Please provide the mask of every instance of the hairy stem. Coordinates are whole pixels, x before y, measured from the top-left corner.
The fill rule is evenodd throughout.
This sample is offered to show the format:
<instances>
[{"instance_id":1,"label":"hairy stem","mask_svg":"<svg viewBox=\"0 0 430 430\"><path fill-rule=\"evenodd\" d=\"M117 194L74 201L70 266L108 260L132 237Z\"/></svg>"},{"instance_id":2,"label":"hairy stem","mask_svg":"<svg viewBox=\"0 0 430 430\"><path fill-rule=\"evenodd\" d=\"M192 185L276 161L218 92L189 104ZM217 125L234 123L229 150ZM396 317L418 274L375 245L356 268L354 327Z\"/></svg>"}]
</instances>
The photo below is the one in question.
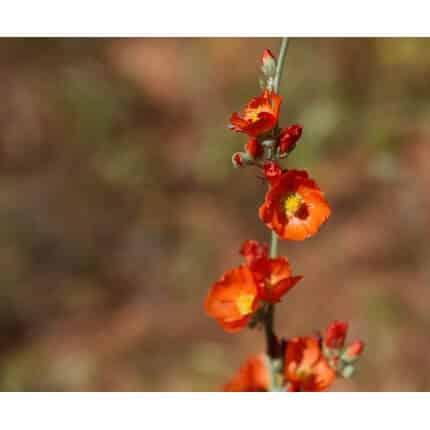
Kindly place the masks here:
<instances>
[{"instance_id":1,"label":"hairy stem","mask_svg":"<svg viewBox=\"0 0 430 430\"><path fill-rule=\"evenodd\" d=\"M280 350L279 342L274 331L274 313L275 309L273 304L267 304L264 319L264 329L266 338L267 352L270 369L271 391L279 391L280 388L277 383L276 372L276 360L279 360ZM276 73L274 79L274 92L279 94L279 87L288 47L288 38L283 38L281 44L277 62ZM272 258L276 258L278 253L278 236L273 230L271 234L270 257ZM273 159L277 159L276 151L273 151ZM276 125L275 129L277 134L278 125Z\"/></svg>"}]
</instances>

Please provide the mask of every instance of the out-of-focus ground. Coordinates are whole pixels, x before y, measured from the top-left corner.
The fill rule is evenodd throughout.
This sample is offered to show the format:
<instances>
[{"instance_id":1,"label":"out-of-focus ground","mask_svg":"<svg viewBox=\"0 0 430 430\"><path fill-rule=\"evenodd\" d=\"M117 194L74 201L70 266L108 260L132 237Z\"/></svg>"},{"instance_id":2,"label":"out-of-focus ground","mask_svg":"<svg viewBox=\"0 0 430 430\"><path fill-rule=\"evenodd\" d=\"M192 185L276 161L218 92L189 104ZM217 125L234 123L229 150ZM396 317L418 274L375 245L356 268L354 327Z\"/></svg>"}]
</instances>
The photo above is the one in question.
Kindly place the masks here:
<instances>
[{"instance_id":1,"label":"out-of-focus ground","mask_svg":"<svg viewBox=\"0 0 430 430\"><path fill-rule=\"evenodd\" d=\"M269 231L258 221L257 210L265 191L254 169L234 170L230 163L231 153L241 150L247 138L226 129L230 114L258 92L258 60L264 47L277 51L279 41L274 39L15 39L0 40L0 390L218 390L248 355L264 348L263 333L248 331L228 335L204 314L202 303L210 285L226 270L242 261L236 251L246 238L268 239ZM288 165L308 168L332 204L332 216L318 235L302 243L281 243L281 252L290 258L295 273L306 276L277 309L277 328L286 336L310 334L335 318L351 321L351 338L364 338L367 348L354 380L336 382L334 390L430 390L430 84L430 40L423 39L295 39L290 45L282 88L284 125L299 122L305 126L302 139Z\"/></svg>"}]
</instances>

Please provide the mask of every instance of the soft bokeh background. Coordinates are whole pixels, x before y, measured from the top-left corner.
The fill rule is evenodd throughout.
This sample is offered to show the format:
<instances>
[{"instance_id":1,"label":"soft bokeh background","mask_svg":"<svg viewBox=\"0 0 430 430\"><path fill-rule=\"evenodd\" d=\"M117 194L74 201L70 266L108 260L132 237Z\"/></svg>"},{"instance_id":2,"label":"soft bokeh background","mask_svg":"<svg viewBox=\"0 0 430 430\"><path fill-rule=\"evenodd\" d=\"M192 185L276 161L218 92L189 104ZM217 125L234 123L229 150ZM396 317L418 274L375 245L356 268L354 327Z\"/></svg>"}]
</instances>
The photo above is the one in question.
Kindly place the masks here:
<instances>
[{"instance_id":1,"label":"soft bokeh background","mask_svg":"<svg viewBox=\"0 0 430 430\"><path fill-rule=\"evenodd\" d=\"M230 161L232 152L240 150L247 139L226 129L230 113L241 108L258 90L258 59L266 46L277 52L278 39L140 39L0 39L0 390L98 390L181 391L218 389L248 355L263 349L263 334L252 330L228 335L204 314L202 302L211 283L242 260L236 251L245 238L268 239L269 231L258 221L256 209L266 191L253 169L233 170ZM281 252L290 258L296 273L306 277L277 309L277 327L285 336L310 334L335 318L351 321L351 338L362 337L368 346L355 380L337 382L333 390L430 390L430 243L430 41L425 39L296 39L290 44L281 92L284 97L282 124L303 123L305 132L289 166L308 168L324 190L333 208L333 214L318 236L301 243L281 243Z\"/></svg>"}]
</instances>

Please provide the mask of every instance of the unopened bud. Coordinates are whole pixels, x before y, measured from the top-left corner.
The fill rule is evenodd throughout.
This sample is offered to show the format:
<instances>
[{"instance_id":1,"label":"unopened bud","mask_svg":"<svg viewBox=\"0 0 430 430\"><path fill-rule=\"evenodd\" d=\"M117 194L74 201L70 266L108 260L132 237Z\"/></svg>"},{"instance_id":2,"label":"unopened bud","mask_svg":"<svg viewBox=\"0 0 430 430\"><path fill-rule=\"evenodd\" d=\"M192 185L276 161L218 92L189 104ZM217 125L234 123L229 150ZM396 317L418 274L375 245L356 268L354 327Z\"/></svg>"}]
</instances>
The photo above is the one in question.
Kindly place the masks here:
<instances>
[{"instance_id":1,"label":"unopened bud","mask_svg":"<svg viewBox=\"0 0 430 430\"><path fill-rule=\"evenodd\" d=\"M251 155L245 152L237 152L232 155L232 162L234 167L238 168L243 167L248 164L254 164L254 160L251 156Z\"/></svg>"},{"instance_id":2,"label":"unopened bud","mask_svg":"<svg viewBox=\"0 0 430 430\"><path fill-rule=\"evenodd\" d=\"M239 168L244 166L243 153L237 152L233 154L232 159L232 163L235 168Z\"/></svg>"},{"instance_id":3,"label":"unopened bud","mask_svg":"<svg viewBox=\"0 0 430 430\"><path fill-rule=\"evenodd\" d=\"M347 334L348 327L348 323L346 322L336 320L331 322L326 331L324 342L327 347L337 349L342 348Z\"/></svg>"},{"instance_id":4,"label":"unopened bud","mask_svg":"<svg viewBox=\"0 0 430 430\"><path fill-rule=\"evenodd\" d=\"M269 49L265 49L262 56L261 63L261 69L263 73L267 78L275 76L276 70L276 61L274 56L270 50Z\"/></svg>"},{"instance_id":5,"label":"unopened bud","mask_svg":"<svg viewBox=\"0 0 430 430\"><path fill-rule=\"evenodd\" d=\"M263 148L261 144L256 137L251 137L248 142L245 146L245 149L248 154L254 159L260 158L263 153Z\"/></svg>"},{"instance_id":6,"label":"unopened bud","mask_svg":"<svg viewBox=\"0 0 430 430\"><path fill-rule=\"evenodd\" d=\"M269 161L264 163L263 169L264 175L268 181L269 183L273 185L276 180L282 175L283 171L281 167L277 162L273 161Z\"/></svg>"},{"instance_id":7,"label":"unopened bud","mask_svg":"<svg viewBox=\"0 0 430 430\"><path fill-rule=\"evenodd\" d=\"M350 363L351 363L357 360L357 359L362 353L364 349L364 343L360 340L356 340L346 347L341 357L343 361Z\"/></svg>"},{"instance_id":8,"label":"unopened bud","mask_svg":"<svg viewBox=\"0 0 430 430\"><path fill-rule=\"evenodd\" d=\"M285 129L281 130L280 139L280 143L279 147L281 153L288 153L292 151L295 147L296 142L299 140L302 134L303 126L295 124Z\"/></svg>"},{"instance_id":9,"label":"unopened bud","mask_svg":"<svg viewBox=\"0 0 430 430\"><path fill-rule=\"evenodd\" d=\"M255 260L264 259L268 257L268 245L264 243L261 243L255 240L246 240L241 246L239 253L246 258L247 264L249 264Z\"/></svg>"}]
</instances>

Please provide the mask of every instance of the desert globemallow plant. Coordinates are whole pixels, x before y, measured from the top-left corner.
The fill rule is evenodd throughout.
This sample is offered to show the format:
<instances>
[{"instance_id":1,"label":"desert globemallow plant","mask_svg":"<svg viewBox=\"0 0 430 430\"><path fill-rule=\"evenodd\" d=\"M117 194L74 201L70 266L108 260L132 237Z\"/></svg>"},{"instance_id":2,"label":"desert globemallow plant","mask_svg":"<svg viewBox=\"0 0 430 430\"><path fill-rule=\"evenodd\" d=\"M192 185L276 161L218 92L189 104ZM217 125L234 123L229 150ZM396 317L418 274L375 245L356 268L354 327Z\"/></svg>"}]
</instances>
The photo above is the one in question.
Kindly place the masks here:
<instances>
[{"instance_id":1,"label":"desert globemallow plant","mask_svg":"<svg viewBox=\"0 0 430 430\"><path fill-rule=\"evenodd\" d=\"M348 324L342 321L333 320L323 332L313 335L284 338L275 333L274 326L275 305L280 302L289 291L300 283L302 276L294 274L288 258L278 255L278 240L302 241L315 235L330 216L331 208L319 186L307 171L287 168L284 162L295 148L302 134L303 127L297 123L284 128L280 127L279 120L282 98L279 94L279 85L289 41L283 38L278 59L267 48L263 53L261 61L262 76L260 82L262 93L249 101L241 112L231 114L230 127L232 131L246 135L248 140L243 151L234 153L232 157L233 165L238 168L250 166L259 169L267 187L265 197L257 212L260 220L271 232L271 246L248 239L240 246L240 253L243 257L243 264L226 271L219 280L212 285L205 300L205 308L208 315L214 318L225 331L234 333L247 328L263 328L266 339L266 351L249 358L230 381L224 385L224 391L323 391L328 389L337 377L349 378L353 375L356 363L364 348L363 341L357 340L348 344L346 340Z\"/></svg>"}]
</instances>

